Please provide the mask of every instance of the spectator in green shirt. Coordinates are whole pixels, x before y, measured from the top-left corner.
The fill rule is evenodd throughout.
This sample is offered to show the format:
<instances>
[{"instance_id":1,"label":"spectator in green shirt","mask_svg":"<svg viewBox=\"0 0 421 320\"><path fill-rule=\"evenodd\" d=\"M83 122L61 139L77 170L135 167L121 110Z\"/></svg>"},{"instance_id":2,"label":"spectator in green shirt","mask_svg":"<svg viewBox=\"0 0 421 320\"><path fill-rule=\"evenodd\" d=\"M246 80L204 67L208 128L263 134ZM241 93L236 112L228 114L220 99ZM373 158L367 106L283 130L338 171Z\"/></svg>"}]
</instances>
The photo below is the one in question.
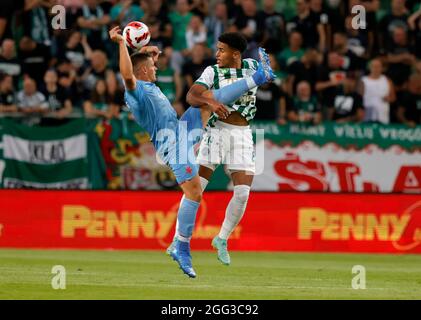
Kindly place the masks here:
<instances>
[{"instance_id":1,"label":"spectator in green shirt","mask_svg":"<svg viewBox=\"0 0 421 320\"><path fill-rule=\"evenodd\" d=\"M290 33L288 41L289 42L289 46L283 50L281 52L278 57L279 62L282 69L285 69L292 64L292 63L301 59L305 52L305 51L302 47L303 39L301 33L297 31L294 31Z\"/></svg>"},{"instance_id":2,"label":"spectator in green shirt","mask_svg":"<svg viewBox=\"0 0 421 320\"><path fill-rule=\"evenodd\" d=\"M193 15L189 10L188 0L177 0L176 6L176 10L170 13L169 17L172 27L172 32L173 38L172 44L174 51L181 51L187 48L186 35L187 28Z\"/></svg>"},{"instance_id":3,"label":"spectator in green shirt","mask_svg":"<svg viewBox=\"0 0 421 320\"><path fill-rule=\"evenodd\" d=\"M311 87L309 81L302 81L297 84L297 94L293 98L291 103L288 107L288 118L290 121L299 122L311 123L315 125L319 124L322 120L321 109L319 104L317 100L311 93Z\"/></svg>"},{"instance_id":4,"label":"spectator in green shirt","mask_svg":"<svg viewBox=\"0 0 421 320\"><path fill-rule=\"evenodd\" d=\"M182 94L182 84L181 80L180 75L173 70L169 65L169 57L165 54L161 54L158 61L157 65L158 69L156 73L157 79L156 85L158 86L171 103L176 111L180 115L185 111L180 101Z\"/></svg>"},{"instance_id":5,"label":"spectator in green shirt","mask_svg":"<svg viewBox=\"0 0 421 320\"><path fill-rule=\"evenodd\" d=\"M190 11L188 0L177 0L176 5L175 11L170 13L169 16L172 28L172 43L173 51L171 65L175 71L176 70L179 74L181 71L181 67L184 62L184 56L186 53L187 45L186 36L187 28L193 15Z\"/></svg>"},{"instance_id":6,"label":"spectator in green shirt","mask_svg":"<svg viewBox=\"0 0 421 320\"><path fill-rule=\"evenodd\" d=\"M113 107L110 103L110 99L107 88L105 80L99 79L96 83L91 95L90 99L85 101L83 106L85 114L85 116L90 117L97 117L107 119L111 119L115 113Z\"/></svg>"}]
</instances>

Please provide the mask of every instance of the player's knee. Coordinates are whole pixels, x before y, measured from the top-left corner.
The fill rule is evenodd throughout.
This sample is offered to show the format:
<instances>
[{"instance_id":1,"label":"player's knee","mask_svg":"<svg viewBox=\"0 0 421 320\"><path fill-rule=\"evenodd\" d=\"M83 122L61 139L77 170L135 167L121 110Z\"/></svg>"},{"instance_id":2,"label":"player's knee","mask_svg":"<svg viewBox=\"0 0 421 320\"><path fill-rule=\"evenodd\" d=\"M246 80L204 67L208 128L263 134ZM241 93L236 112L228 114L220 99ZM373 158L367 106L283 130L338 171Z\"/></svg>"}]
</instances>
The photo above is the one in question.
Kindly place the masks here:
<instances>
[{"instance_id":1,"label":"player's knee","mask_svg":"<svg viewBox=\"0 0 421 320\"><path fill-rule=\"evenodd\" d=\"M202 190L200 184L196 185L195 185L185 192L185 196L189 199L193 201L200 202L202 199Z\"/></svg>"},{"instance_id":2,"label":"player's knee","mask_svg":"<svg viewBox=\"0 0 421 320\"><path fill-rule=\"evenodd\" d=\"M250 186L246 185L239 185L234 187L234 197L239 201L243 203L247 202L249 197L250 191Z\"/></svg>"},{"instance_id":3,"label":"player's knee","mask_svg":"<svg viewBox=\"0 0 421 320\"><path fill-rule=\"evenodd\" d=\"M191 193L189 198L191 199L189 200L192 200L196 202L201 202L202 198L202 192L200 191L196 191L198 192L193 192Z\"/></svg>"}]
</instances>

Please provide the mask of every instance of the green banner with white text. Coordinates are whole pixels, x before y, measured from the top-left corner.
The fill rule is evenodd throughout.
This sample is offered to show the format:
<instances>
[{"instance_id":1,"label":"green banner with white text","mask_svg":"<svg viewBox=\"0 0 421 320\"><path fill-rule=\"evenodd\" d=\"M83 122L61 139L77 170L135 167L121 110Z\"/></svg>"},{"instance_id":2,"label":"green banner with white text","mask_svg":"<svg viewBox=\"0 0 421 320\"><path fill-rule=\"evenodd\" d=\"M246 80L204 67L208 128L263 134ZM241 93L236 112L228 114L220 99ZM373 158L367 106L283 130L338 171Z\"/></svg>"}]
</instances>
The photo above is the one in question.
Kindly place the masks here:
<instances>
[{"instance_id":1,"label":"green banner with white text","mask_svg":"<svg viewBox=\"0 0 421 320\"><path fill-rule=\"evenodd\" d=\"M82 119L71 120L67 123L59 126L50 127L36 126L28 126L15 119L2 118L0 122L0 172L1 184L3 188L65 189L100 189L105 187L102 170L104 172L103 159L100 152L97 137L91 129L95 123Z\"/></svg>"}]
</instances>

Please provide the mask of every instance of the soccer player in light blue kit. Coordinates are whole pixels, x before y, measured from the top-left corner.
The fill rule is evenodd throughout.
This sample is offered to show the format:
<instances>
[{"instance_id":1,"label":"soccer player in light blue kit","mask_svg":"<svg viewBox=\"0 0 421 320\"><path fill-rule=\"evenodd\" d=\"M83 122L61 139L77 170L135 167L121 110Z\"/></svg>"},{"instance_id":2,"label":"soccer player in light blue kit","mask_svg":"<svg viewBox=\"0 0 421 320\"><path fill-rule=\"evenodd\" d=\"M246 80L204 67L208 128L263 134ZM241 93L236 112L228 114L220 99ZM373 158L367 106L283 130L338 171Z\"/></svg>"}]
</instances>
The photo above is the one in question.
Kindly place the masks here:
<instances>
[{"instance_id":1,"label":"soccer player in light blue kit","mask_svg":"<svg viewBox=\"0 0 421 320\"><path fill-rule=\"evenodd\" d=\"M197 139L188 135L196 129L203 129L202 117L206 121L206 115L213 111L223 118L228 117L228 111L224 105L235 101L250 89L263 84L274 79L274 75L266 60L260 64L259 69L250 77L232 84L221 89L205 92L206 104L198 108L190 107L183 115L179 122L175 111L168 99L154 83L156 79L156 70L155 63L158 58L159 51L157 47L144 47L138 52L130 56L119 27L115 27L109 31L110 39L119 44L119 64L120 72L125 84L125 102L133 114L137 123L148 132L159 156L172 170L184 194L180 204L177 218L178 226L178 239L176 247L171 253L172 258L176 260L183 272L193 278L197 276L192 266L190 250L190 241L193 231L196 215L202 196L202 191L198 171L198 166L193 156L193 146Z\"/></svg>"}]
</instances>

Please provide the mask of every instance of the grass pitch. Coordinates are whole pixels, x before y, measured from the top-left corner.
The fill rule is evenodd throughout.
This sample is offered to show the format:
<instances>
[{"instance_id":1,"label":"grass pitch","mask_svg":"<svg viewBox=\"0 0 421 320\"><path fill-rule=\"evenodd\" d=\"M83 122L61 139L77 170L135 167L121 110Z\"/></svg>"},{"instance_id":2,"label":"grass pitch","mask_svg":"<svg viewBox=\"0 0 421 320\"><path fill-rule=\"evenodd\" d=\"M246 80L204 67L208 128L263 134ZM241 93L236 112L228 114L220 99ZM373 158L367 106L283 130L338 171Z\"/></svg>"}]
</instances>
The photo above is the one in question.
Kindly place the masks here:
<instances>
[{"instance_id":1,"label":"grass pitch","mask_svg":"<svg viewBox=\"0 0 421 320\"><path fill-rule=\"evenodd\" d=\"M232 265L227 267L220 264L214 252L193 252L193 263L199 278L190 279L181 272L176 264L164 252L148 251L19 250L1 249L0 254L0 299L204 299L208 300L217 299L421 299L421 256L411 255L396 255L279 253L232 252ZM366 269L366 289L354 290L351 286L353 265L363 265ZM51 283L54 276L51 272L54 265L63 265L66 270L66 290L53 290Z\"/></svg>"}]
</instances>

